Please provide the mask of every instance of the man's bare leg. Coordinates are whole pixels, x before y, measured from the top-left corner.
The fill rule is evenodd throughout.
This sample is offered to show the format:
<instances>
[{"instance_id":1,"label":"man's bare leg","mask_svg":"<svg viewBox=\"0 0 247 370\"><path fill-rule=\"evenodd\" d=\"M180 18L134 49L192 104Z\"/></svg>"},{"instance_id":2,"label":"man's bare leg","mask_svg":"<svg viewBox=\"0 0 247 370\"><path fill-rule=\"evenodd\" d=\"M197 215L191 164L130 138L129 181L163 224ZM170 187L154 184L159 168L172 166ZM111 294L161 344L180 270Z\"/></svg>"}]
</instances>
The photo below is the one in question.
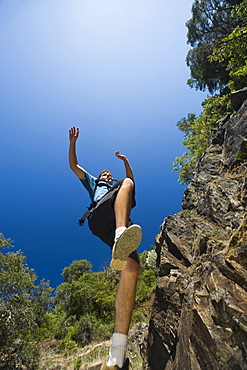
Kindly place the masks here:
<instances>
[{"instance_id":1,"label":"man's bare leg","mask_svg":"<svg viewBox=\"0 0 247 370\"><path fill-rule=\"evenodd\" d=\"M135 303L136 288L139 271L140 267L138 263L132 258L128 258L127 265L121 273L121 277L116 297L115 304L115 308L116 312L114 332L122 333L127 335L128 334L131 318Z\"/></svg>"},{"instance_id":2,"label":"man's bare leg","mask_svg":"<svg viewBox=\"0 0 247 370\"><path fill-rule=\"evenodd\" d=\"M136 288L139 271L140 268L138 263L134 260L132 258L128 258L127 265L121 273L121 277L116 297L115 304L115 320L114 333L112 338L112 342L110 350L108 362L106 367L106 362L103 368L106 369L112 369L115 364L122 368L126 356L127 346L128 333L135 302Z\"/></svg>"},{"instance_id":3,"label":"man's bare leg","mask_svg":"<svg viewBox=\"0 0 247 370\"><path fill-rule=\"evenodd\" d=\"M117 364L120 368L122 367L126 356L128 333L135 302L136 288L140 267L138 262L129 257L128 258L129 252L126 257L127 261L125 262L120 261L113 258L111 262L111 267L115 268L118 267L118 262L124 266L121 273L121 276L115 302L115 324L111 347L107 364L105 363L102 368L107 369L112 369ZM118 192L114 205L116 228L123 228L128 226L130 214L132 206L132 197L134 186L134 182L129 178L125 178ZM130 244L132 243L135 236L130 234L124 243L117 244L121 250L121 245L128 250ZM140 229L137 233L142 229L136 225L135 226Z\"/></svg>"}]
</instances>

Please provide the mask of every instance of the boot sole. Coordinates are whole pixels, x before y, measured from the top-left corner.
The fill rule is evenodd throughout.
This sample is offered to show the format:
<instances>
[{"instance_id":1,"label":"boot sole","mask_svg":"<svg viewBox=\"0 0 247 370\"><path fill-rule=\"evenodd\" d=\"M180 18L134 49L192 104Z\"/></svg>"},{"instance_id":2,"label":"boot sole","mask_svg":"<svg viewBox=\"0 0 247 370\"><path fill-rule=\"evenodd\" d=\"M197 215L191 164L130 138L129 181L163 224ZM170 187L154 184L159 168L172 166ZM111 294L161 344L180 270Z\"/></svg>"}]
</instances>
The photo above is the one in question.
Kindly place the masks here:
<instances>
[{"instance_id":1,"label":"boot sole","mask_svg":"<svg viewBox=\"0 0 247 370\"><path fill-rule=\"evenodd\" d=\"M127 228L119 238L115 244L114 244L112 252L112 259L110 264L111 268L112 268L116 270L123 270L127 264L127 260L130 254L137 249L141 242L142 236L142 230L140 226L138 225L131 225L131 226Z\"/></svg>"}]
</instances>

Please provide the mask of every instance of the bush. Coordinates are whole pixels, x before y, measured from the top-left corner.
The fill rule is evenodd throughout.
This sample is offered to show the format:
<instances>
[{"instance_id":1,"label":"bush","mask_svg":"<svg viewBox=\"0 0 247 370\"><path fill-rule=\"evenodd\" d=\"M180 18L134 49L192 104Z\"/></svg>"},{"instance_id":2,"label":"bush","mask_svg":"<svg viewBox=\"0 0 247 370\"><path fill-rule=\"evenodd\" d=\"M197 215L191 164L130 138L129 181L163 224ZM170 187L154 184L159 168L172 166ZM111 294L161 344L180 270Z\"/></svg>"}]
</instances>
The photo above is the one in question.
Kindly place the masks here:
<instances>
[{"instance_id":1,"label":"bush","mask_svg":"<svg viewBox=\"0 0 247 370\"><path fill-rule=\"evenodd\" d=\"M20 369L37 370L39 366L40 358L40 349L38 344L32 343L28 343L22 340L16 340L11 346L4 350L4 352L0 352L0 370Z\"/></svg>"}]
</instances>

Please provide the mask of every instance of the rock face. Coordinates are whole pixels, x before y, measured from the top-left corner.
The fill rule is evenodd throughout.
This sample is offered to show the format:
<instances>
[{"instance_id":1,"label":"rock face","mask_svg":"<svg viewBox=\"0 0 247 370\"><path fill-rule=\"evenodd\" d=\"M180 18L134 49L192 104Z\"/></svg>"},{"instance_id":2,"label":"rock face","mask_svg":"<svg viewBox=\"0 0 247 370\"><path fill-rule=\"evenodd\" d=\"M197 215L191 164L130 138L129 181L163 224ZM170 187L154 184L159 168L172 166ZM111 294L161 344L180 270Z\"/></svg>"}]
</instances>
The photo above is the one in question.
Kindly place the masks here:
<instances>
[{"instance_id":1,"label":"rock face","mask_svg":"<svg viewBox=\"0 0 247 370\"><path fill-rule=\"evenodd\" d=\"M236 109L235 113L220 120L212 135L209 147L199 162L193 179L185 191L181 212L165 219L156 241L158 257L159 274L147 339L147 344L143 355L144 361L143 370L196 370L203 369L214 370L247 369L247 212L247 95L245 89L233 95L232 100Z\"/></svg>"}]
</instances>

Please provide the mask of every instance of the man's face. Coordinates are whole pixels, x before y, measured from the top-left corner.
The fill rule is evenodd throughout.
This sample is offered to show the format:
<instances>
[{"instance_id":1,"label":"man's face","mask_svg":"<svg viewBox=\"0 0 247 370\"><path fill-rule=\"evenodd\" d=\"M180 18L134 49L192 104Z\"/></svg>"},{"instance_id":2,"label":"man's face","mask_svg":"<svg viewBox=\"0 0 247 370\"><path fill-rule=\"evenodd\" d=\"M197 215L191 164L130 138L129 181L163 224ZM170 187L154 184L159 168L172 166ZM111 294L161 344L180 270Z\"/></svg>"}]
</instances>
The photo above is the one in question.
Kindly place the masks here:
<instances>
[{"instance_id":1,"label":"man's face","mask_svg":"<svg viewBox=\"0 0 247 370\"><path fill-rule=\"evenodd\" d=\"M101 174L100 179L101 180L111 183L110 184L114 183L113 182L113 178L111 173L107 171L105 171Z\"/></svg>"}]
</instances>

